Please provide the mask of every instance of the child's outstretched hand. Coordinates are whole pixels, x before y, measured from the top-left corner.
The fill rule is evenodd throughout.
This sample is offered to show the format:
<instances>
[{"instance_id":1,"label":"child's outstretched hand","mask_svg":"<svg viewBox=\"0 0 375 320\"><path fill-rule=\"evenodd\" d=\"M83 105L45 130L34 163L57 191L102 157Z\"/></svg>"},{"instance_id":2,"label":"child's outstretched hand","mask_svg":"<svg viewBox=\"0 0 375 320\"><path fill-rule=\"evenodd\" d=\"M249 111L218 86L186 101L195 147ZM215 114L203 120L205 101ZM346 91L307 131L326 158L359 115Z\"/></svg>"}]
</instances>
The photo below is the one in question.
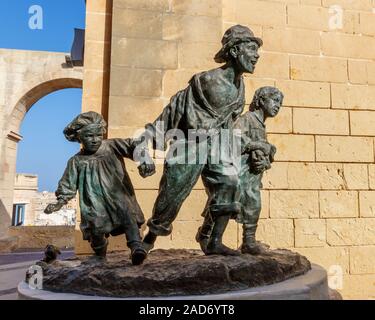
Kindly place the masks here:
<instances>
[{"instance_id":1,"label":"child's outstretched hand","mask_svg":"<svg viewBox=\"0 0 375 320\"><path fill-rule=\"evenodd\" d=\"M138 166L139 174L144 178L151 176L156 172L155 168L155 164L153 162L151 163L144 163Z\"/></svg>"},{"instance_id":2,"label":"child's outstretched hand","mask_svg":"<svg viewBox=\"0 0 375 320\"><path fill-rule=\"evenodd\" d=\"M54 212L58 211L62 208L64 204L57 202L58 203L54 203L48 204L44 211L45 214L50 214Z\"/></svg>"}]
</instances>

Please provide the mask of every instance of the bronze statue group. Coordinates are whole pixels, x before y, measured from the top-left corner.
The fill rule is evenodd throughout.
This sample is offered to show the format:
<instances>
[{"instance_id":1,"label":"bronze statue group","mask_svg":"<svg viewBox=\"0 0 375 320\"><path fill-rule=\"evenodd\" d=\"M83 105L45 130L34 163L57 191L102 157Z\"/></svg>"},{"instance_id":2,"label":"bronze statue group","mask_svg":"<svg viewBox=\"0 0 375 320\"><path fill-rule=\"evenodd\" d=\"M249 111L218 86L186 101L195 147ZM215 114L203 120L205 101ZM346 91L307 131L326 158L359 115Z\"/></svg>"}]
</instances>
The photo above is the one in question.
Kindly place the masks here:
<instances>
[{"instance_id":1,"label":"bronze statue group","mask_svg":"<svg viewBox=\"0 0 375 320\"><path fill-rule=\"evenodd\" d=\"M257 90L247 112L243 113L245 102L243 74L254 72L259 56L258 51L263 43L245 26L237 25L228 29L223 36L221 50L215 55L215 61L223 64L218 68L194 75L185 89L176 93L155 121L146 125L144 133L137 139L104 139L106 124L102 116L94 112L87 112L79 115L65 128L64 135L70 141L80 142L82 150L70 159L56 191L57 203L48 205L44 212L49 213L60 210L78 191L81 217L80 226L84 239L89 241L95 254L100 257L106 257L109 235L125 234L133 265L140 265L153 247L158 236L166 236L172 233L172 224L184 202L201 176L208 198L203 212L204 222L197 232L196 239L205 255L217 254L222 255L261 254L264 249L255 237L261 206L260 190L263 172L271 167L276 151L275 146L267 142L265 120L278 114L283 102L283 94L275 87L263 87ZM150 141L155 149L168 150L159 187L159 191L151 217L147 222L148 232L142 240L139 229L145 222L143 213L137 201L132 184L125 167L124 157L137 161L140 175L144 178L155 173L155 166L147 147ZM243 241L239 251L223 245L222 238L230 219L234 219L243 226ZM208 133L203 154L204 161L187 161L197 149L188 147L197 140L191 135L191 131ZM234 144L240 150L238 160L233 153L225 157L215 158L216 140L230 149ZM184 150L182 161L176 161L174 154L177 145ZM177 129L184 134L177 137L167 133ZM223 132L228 132L233 139L225 140Z\"/></svg>"}]
</instances>

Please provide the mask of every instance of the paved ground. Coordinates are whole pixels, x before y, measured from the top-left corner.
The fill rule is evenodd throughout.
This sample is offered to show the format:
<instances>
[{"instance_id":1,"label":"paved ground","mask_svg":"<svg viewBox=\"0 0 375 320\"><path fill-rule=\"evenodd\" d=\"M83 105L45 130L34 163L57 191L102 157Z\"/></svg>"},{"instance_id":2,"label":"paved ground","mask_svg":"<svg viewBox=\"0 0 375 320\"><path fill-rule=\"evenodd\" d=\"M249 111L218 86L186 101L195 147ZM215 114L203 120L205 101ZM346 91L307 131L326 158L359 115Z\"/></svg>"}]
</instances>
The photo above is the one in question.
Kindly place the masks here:
<instances>
[{"instance_id":1,"label":"paved ground","mask_svg":"<svg viewBox=\"0 0 375 320\"><path fill-rule=\"evenodd\" d=\"M17 287L19 282L24 279L26 270L35 262L40 260L44 257L44 253L41 251L36 251L32 252L19 252L8 254L0 254L0 300L12 300L17 299ZM73 255L73 251L63 251L59 258L64 259L69 257Z\"/></svg>"}]
</instances>

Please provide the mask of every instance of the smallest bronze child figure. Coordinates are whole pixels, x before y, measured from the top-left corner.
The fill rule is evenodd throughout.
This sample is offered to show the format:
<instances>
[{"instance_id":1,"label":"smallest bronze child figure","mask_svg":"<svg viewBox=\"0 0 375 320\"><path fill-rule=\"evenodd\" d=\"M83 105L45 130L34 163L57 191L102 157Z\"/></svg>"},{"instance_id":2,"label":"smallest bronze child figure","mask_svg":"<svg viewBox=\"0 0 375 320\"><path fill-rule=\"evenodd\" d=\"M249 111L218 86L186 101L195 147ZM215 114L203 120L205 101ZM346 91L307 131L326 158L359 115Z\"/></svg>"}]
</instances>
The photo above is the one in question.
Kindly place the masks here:
<instances>
[{"instance_id":1,"label":"smallest bronze child figure","mask_svg":"<svg viewBox=\"0 0 375 320\"><path fill-rule=\"evenodd\" d=\"M68 201L75 197L78 190L81 215L80 228L83 234L83 239L89 241L96 256L102 257L106 256L109 235L115 236L126 233L127 245L131 250L131 260L134 265L142 264L147 255L147 251L143 248L139 228L145 221L143 213L137 201L132 184L125 167L124 157L136 160L137 140L127 139L111 139L103 140L106 129L106 123L101 115L95 112L87 112L79 115L64 129L64 134L67 140L81 143L82 150L70 159L56 191L57 203L49 204L44 211L48 214L60 210ZM142 162L138 167L140 174L145 177L155 173L155 165L145 149Z\"/></svg>"},{"instance_id":2,"label":"smallest bronze child figure","mask_svg":"<svg viewBox=\"0 0 375 320\"><path fill-rule=\"evenodd\" d=\"M263 253L264 249L262 245L256 241L255 235L261 210L261 197L260 190L262 187L262 181L263 172L270 169L276 152L276 147L267 142L265 120L268 118L273 118L278 114L283 102L284 95L281 91L274 87L262 87L256 91L252 102L249 111L242 115L235 124L236 129L241 129L242 148L244 153L241 158L241 168L239 176L241 197L240 201L242 208L236 219L243 227L243 241L241 247L241 253L258 254Z\"/></svg>"},{"instance_id":3,"label":"smallest bronze child figure","mask_svg":"<svg viewBox=\"0 0 375 320\"><path fill-rule=\"evenodd\" d=\"M276 147L267 141L265 120L276 116L281 108L284 96L282 92L274 87L261 87L256 91L248 112L241 115L234 124L234 128L238 133L235 140L240 146L241 150L241 164L238 173L239 182L238 186L239 200L241 207L240 213L232 215L232 218L243 226L243 241L241 247L241 253L255 255L264 253L264 246L257 242L255 235L261 210L261 198L262 178L264 171L270 169L276 152ZM196 241L200 244L202 251L206 254L211 254L208 249L210 239L214 237L213 230L213 220L209 215L205 215L204 223L198 230L196 237ZM230 255L240 254L233 251Z\"/></svg>"}]
</instances>

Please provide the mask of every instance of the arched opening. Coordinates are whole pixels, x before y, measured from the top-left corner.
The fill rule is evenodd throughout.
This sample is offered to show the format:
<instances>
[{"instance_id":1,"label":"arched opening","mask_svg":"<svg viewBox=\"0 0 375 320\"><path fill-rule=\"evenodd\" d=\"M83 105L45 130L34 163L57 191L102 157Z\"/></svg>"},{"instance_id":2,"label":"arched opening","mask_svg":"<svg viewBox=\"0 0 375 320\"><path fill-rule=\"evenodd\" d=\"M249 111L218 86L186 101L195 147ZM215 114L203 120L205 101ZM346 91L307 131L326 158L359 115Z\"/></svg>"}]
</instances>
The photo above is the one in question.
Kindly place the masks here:
<instances>
[{"instance_id":1,"label":"arched opening","mask_svg":"<svg viewBox=\"0 0 375 320\"><path fill-rule=\"evenodd\" d=\"M31 107L39 100L45 96L51 93L62 89L73 88L82 88L82 79L72 78L59 78L46 81L32 88L19 99L10 117L9 126L9 131L11 132L18 133L22 121L24 117Z\"/></svg>"},{"instance_id":2,"label":"arched opening","mask_svg":"<svg viewBox=\"0 0 375 320\"><path fill-rule=\"evenodd\" d=\"M20 134L23 138L18 144L12 220L12 226L21 226L75 225L75 205L74 201L64 208L61 212L50 215L44 215L43 210L47 203L54 202L55 198L54 194L59 180L63 173L67 162L79 149L79 144L68 142L62 134L64 128L75 116L81 112L82 90L77 88L59 90L51 93L38 100L26 114L20 126Z\"/></svg>"},{"instance_id":3,"label":"arched opening","mask_svg":"<svg viewBox=\"0 0 375 320\"><path fill-rule=\"evenodd\" d=\"M3 227L9 227L13 224L21 224L22 216L27 214L20 205L14 209L18 212L15 217L13 214L14 194L14 190L16 174L16 164L18 147L18 143L22 138L20 131L21 125L28 111L40 100L45 97L51 93L56 92L55 94L60 95L59 90L73 88L82 89L82 79L76 78L55 78L41 83L28 90L18 101L12 111L7 120L6 127L6 139L1 147L3 152L0 158L0 164L4 169L5 175L0 178L0 188L2 191L2 206L5 211L5 217L2 210L0 221ZM79 99L80 102L74 112L77 115L81 110L81 99ZM39 124L41 129L45 128L44 123ZM32 181L24 181L26 185L32 183ZM48 137L48 132L45 132L45 136ZM44 142L40 140L40 145ZM38 108L32 108L36 110Z\"/></svg>"}]
</instances>

